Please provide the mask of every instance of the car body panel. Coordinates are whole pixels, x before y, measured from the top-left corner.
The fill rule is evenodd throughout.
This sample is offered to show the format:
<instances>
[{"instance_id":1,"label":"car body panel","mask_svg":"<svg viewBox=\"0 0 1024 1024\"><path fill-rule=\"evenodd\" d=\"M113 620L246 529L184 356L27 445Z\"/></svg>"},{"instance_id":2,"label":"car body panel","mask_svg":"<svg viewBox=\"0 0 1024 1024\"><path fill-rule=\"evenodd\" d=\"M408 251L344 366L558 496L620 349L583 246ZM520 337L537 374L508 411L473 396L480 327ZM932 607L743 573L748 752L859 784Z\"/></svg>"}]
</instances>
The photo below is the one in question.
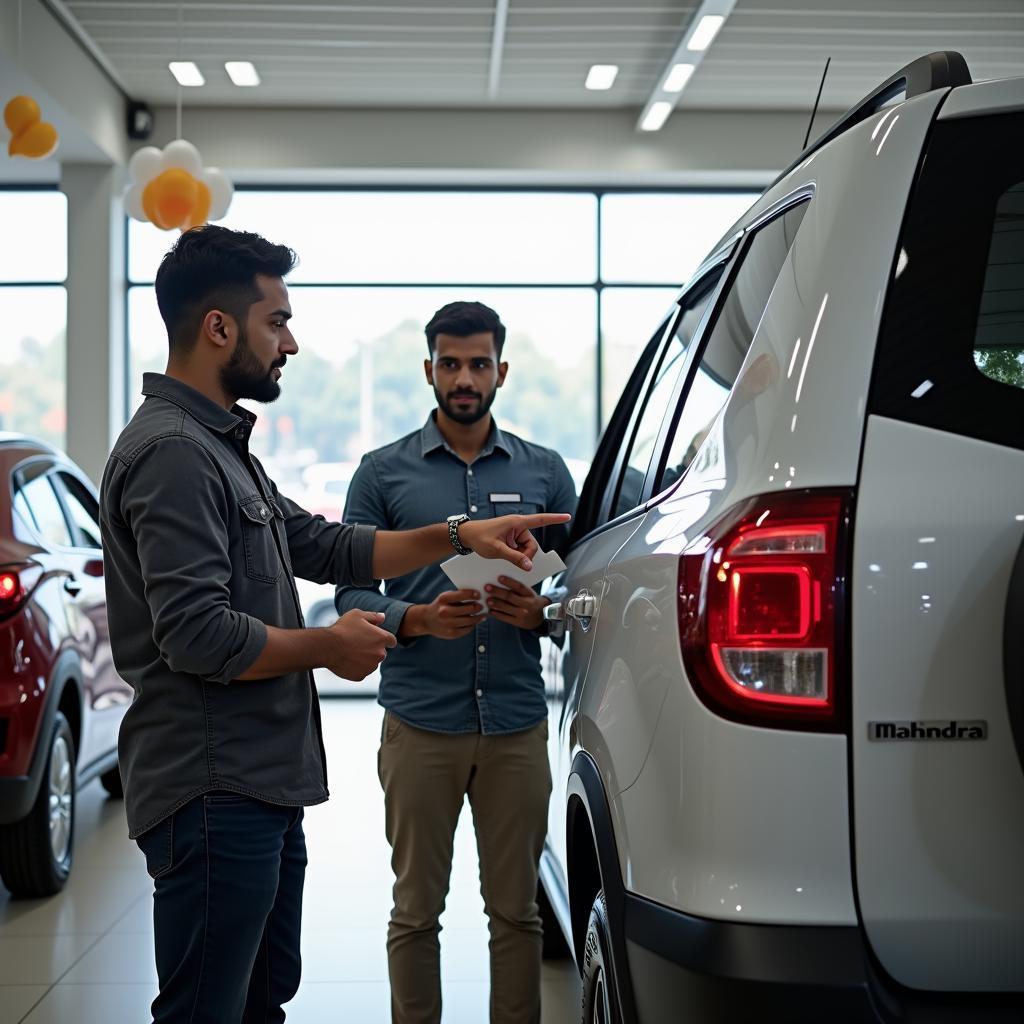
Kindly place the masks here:
<instances>
[{"instance_id":1,"label":"car body panel","mask_svg":"<svg viewBox=\"0 0 1024 1024\"><path fill-rule=\"evenodd\" d=\"M923 989L1015 990L1024 983L1024 777L1011 733L1003 674L1003 626L1010 574L1024 534L1024 451L874 416L869 423L856 513L853 574L853 791L858 897L864 924L873 949L887 970L902 984ZM974 741L930 740L884 742L869 739L869 722L986 721L987 739Z\"/></svg>"}]
</instances>

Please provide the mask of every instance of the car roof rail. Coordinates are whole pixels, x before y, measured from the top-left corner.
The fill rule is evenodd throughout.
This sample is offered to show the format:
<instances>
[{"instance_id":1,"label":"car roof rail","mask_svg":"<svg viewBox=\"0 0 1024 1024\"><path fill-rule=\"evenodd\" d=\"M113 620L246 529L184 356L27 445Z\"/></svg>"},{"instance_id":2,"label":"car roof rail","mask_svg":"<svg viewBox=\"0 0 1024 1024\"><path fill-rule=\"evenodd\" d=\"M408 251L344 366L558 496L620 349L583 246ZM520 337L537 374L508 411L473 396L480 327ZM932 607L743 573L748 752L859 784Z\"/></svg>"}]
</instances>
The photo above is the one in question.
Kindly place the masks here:
<instances>
[{"instance_id":1,"label":"car roof rail","mask_svg":"<svg viewBox=\"0 0 1024 1024\"><path fill-rule=\"evenodd\" d=\"M896 72L855 105L811 144L772 182L772 187L812 154L833 139L876 113L889 102L902 94L908 99L936 90L972 84L972 77L965 58L957 51L936 51L916 59Z\"/></svg>"}]
</instances>

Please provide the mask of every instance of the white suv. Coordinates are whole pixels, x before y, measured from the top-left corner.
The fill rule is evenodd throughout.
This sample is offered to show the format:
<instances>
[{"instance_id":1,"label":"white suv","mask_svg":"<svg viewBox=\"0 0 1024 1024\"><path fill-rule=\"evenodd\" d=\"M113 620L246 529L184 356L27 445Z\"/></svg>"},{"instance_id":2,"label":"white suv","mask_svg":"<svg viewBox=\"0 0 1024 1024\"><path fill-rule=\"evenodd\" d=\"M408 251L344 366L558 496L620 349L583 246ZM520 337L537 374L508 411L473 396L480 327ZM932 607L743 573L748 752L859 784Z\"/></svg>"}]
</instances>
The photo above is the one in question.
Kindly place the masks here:
<instances>
[{"instance_id":1,"label":"white suv","mask_svg":"<svg viewBox=\"0 0 1024 1024\"><path fill-rule=\"evenodd\" d=\"M565 572L550 593L549 624L564 635L546 654L554 793L541 876L548 903L584 974L583 1020L587 1022L1024 1020L1024 302L1024 79L972 84L962 57L943 52L914 61L848 114L772 185L706 260L644 351L607 430L584 488Z\"/></svg>"}]
</instances>

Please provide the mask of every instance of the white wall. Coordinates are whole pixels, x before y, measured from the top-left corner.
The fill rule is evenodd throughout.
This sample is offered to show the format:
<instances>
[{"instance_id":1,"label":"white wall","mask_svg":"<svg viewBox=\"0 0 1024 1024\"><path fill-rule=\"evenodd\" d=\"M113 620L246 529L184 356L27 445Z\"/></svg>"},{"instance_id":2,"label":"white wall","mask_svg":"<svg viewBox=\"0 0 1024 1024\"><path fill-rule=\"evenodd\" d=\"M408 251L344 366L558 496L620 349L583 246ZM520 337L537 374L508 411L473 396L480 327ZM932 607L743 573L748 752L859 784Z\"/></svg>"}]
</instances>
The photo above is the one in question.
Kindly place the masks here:
<instances>
[{"instance_id":1,"label":"white wall","mask_svg":"<svg viewBox=\"0 0 1024 1024\"><path fill-rule=\"evenodd\" d=\"M635 111L329 110L270 110L185 107L182 134L199 147L207 164L227 170L237 181L252 183L335 182L388 183L543 183L667 185L753 185L766 183L799 152L808 118L800 113L697 112L678 110L660 133L637 133ZM163 145L175 136L175 111L170 108L159 108L153 144ZM818 124L825 125L830 116L821 114Z\"/></svg>"}]
</instances>

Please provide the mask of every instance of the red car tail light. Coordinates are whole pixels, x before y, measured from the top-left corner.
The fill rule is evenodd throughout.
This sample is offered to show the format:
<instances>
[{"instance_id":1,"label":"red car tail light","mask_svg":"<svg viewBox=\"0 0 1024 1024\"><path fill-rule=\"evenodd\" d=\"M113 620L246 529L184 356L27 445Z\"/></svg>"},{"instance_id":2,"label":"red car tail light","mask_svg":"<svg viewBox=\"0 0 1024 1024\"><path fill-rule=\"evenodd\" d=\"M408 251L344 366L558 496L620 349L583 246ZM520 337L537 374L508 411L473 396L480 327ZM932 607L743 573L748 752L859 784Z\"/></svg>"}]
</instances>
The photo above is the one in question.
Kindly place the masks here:
<instances>
[{"instance_id":1,"label":"red car tail light","mask_svg":"<svg viewBox=\"0 0 1024 1024\"><path fill-rule=\"evenodd\" d=\"M10 570L1 570L0 575L0 618L18 610L28 596L29 588L19 572Z\"/></svg>"},{"instance_id":2,"label":"red car tail light","mask_svg":"<svg viewBox=\"0 0 1024 1024\"><path fill-rule=\"evenodd\" d=\"M846 554L849 536L852 498L850 492L809 492L773 495L752 500L724 517L682 555L679 574L679 616L683 658L693 685L704 702L726 717L751 724L830 731L841 729L846 643L845 604Z\"/></svg>"}]
</instances>

